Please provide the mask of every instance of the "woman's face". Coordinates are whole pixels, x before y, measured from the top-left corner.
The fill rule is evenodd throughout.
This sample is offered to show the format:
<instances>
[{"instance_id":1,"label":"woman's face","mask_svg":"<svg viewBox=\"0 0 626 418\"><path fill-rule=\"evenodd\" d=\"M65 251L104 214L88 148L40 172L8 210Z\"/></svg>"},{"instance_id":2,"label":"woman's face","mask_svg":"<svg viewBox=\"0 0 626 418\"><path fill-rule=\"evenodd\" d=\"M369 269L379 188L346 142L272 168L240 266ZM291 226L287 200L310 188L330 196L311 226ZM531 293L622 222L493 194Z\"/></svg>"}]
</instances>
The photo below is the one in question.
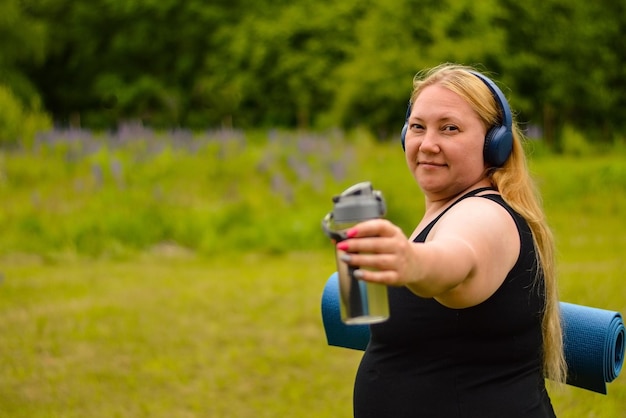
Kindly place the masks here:
<instances>
[{"instance_id":1,"label":"woman's face","mask_svg":"<svg viewBox=\"0 0 626 418\"><path fill-rule=\"evenodd\" d=\"M441 85L435 84L424 88L415 101L408 121L409 125L405 141L407 163L419 186L430 200L435 201L453 197L482 180L486 177L486 168L483 157L483 150L486 128L478 115L462 97Z\"/></svg>"}]
</instances>

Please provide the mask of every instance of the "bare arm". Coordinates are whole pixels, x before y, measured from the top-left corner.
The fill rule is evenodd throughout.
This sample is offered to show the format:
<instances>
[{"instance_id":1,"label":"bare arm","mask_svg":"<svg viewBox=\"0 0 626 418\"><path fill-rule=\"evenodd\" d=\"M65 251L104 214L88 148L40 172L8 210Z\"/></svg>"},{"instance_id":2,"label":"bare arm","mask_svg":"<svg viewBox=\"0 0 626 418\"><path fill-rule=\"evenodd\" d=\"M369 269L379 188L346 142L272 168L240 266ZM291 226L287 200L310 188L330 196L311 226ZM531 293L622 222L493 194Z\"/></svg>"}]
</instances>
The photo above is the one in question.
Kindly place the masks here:
<instances>
[{"instance_id":1,"label":"bare arm","mask_svg":"<svg viewBox=\"0 0 626 418\"><path fill-rule=\"evenodd\" d=\"M368 221L357 225L355 238L339 243L351 254L349 263L362 268L360 275L363 280L395 286L405 286L420 297L433 297L446 306L457 308L473 306L485 300L495 292L517 260L520 247L519 233L513 220L506 210L497 204L485 199L471 198L460 202L442 217L430 233L425 243L411 243L398 227L385 220Z\"/></svg>"}]
</instances>

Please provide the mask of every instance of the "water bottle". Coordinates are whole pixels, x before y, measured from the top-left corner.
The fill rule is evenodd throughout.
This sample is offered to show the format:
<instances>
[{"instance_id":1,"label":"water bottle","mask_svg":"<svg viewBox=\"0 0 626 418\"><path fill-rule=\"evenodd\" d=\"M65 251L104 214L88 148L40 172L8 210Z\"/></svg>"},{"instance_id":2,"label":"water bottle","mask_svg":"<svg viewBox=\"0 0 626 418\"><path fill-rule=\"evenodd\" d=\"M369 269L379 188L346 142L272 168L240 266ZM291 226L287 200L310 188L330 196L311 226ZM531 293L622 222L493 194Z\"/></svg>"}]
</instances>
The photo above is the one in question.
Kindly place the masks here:
<instances>
[{"instance_id":1,"label":"water bottle","mask_svg":"<svg viewBox=\"0 0 626 418\"><path fill-rule=\"evenodd\" d=\"M354 277L354 271L357 269L340 259L344 251L336 249L336 260L339 285L341 320L347 324L371 324L385 321L389 316L389 307L386 285L365 282ZM361 182L350 187L339 195L333 197L333 211L327 214L322 223L325 233L332 239L339 242L347 238L346 231L360 222L371 219L382 218L385 214L386 209L384 200L380 191L374 190L370 182Z\"/></svg>"}]
</instances>

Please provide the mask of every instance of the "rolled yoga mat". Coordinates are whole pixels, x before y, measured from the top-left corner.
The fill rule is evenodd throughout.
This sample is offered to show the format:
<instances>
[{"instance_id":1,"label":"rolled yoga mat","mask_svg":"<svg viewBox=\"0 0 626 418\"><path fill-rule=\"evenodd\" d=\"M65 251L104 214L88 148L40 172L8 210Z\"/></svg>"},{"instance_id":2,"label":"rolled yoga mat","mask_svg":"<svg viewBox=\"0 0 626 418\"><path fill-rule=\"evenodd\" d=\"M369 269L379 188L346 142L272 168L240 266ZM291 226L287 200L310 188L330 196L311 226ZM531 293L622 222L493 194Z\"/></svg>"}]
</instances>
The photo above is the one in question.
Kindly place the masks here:
<instances>
[{"instance_id":1,"label":"rolled yoga mat","mask_svg":"<svg viewBox=\"0 0 626 418\"><path fill-rule=\"evenodd\" d=\"M611 311L563 302L560 302L564 343L564 352L568 368L567 384L603 394L607 393L606 384L614 380L620 373L624 359L626 333L622 317L619 312ZM370 333L368 325L346 325L341 321L340 304L337 274L333 273L328 280L323 291L321 306L323 323L327 339L329 345L360 350L365 350L369 341Z\"/></svg>"}]
</instances>

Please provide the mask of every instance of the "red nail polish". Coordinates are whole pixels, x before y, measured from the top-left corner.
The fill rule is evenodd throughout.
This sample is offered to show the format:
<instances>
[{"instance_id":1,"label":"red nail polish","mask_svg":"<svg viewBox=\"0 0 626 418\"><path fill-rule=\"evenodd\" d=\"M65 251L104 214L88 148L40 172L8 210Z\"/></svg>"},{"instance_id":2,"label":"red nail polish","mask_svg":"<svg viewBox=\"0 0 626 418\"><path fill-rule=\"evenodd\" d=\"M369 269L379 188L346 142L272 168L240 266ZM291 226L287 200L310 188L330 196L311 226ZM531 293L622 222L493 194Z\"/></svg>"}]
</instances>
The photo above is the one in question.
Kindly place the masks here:
<instances>
[{"instance_id":1,"label":"red nail polish","mask_svg":"<svg viewBox=\"0 0 626 418\"><path fill-rule=\"evenodd\" d=\"M346 251L348 248L348 244L344 242L341 242L337 244L337 249L338 249L342 251Z\"/></svg>"},{"instance_id":2,"label":"red nail polish","mask_svg":"<svg viewBox=\"0 0 626 418\"><path fill-rule=\"evenodd\" d=\"M346 232L346 236L349 238L354 238L358 233L357 229L355 228L351 228Z\"/></svg>"}]
</instances>

